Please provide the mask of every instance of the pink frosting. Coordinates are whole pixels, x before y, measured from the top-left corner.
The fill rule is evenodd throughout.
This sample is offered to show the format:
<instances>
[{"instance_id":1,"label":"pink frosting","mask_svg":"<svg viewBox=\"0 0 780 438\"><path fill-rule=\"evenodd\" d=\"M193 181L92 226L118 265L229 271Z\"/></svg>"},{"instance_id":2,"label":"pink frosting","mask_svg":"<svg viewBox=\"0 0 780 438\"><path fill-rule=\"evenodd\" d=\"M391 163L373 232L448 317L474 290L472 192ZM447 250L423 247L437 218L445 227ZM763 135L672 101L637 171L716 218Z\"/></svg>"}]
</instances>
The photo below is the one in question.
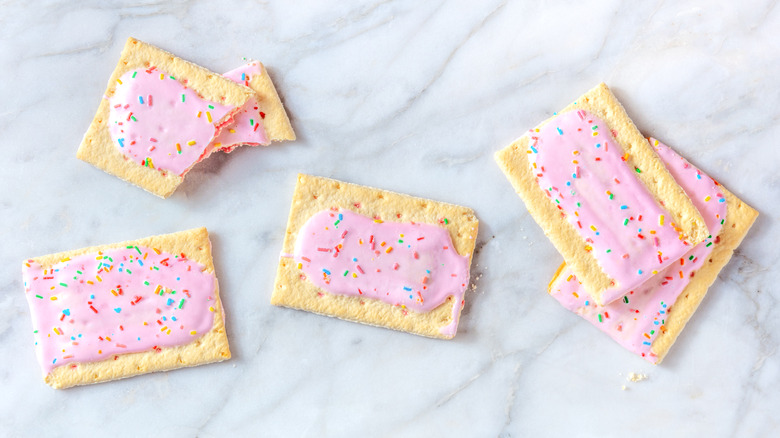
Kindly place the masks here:
<instances>
[{"instance_id":1,"label":"pink frosting","mask_svg":"<svg viewBox=\"0 0 780 438\"><path fill-rule=\"evenodd\" d=\"M265 115L260 109L257 99L253 95L238 112L233 115L234 123L221 130L219 134L212 143L214 149L229 151L240 145L248 145L253 146L270 144L265 131L263 123ZM245 86L249 86L249 82L254 75L260 76L263 72L260 62L255 61L223 74L223 76Z\"/></svg>"},{"instance_id":2,"label":"pink frosting","mask_svg":"<svg viewBox=\"0 0 780 438\"><path fill-rule=\"evenodd\" d=\"M537 131L532 129L529 156L539 184L584 240L583 244L594 256L605 273L616 283L601 293L601 302L608 303L623 296L625 290L631 289L648 280L651 275L670 265L690 249L689 244L681 239L667 210L660 206L646 187L636 176L642 169L629 168L626 164L623 151L608 130L605 122L583 110L562 113Z\"/></svg>"},{"instance_id":3,"label":"pink frosting","mask_svg":"<svg viewBox=\"0 0 780 438\"><path fill-rule=\"evenodd\" d=\"M139 164L180 175L185 173L207 153L207 148L223 124L232 122L228 115L236 107L223 105L202 98L194 91L178 80L154 67L145 70L138 69L127 72L119 79L114 96L110 98L109 131L114 143L125 156Z\"/></svg>"},{"instance_id":4,"label":"pink frosting","mask_svg":"<svg viewBox=\"0 0 780 438\"><path fill-rule=\"evenodd\" d=\"M665 320L673 305L710 253L719 238L710 236L672 264L635 289L623 291L623 298L602 307L595 303L569 269L565 269L552 285L551 293L563 306L585 318L624 347L653 363L657 363L657 357L651 350L652 342L663 329ZM727 206L719 184L663 144L651 138L651 143L666 166L677 182L685 191L700 212L713 235L717 236L726 218Z\"/></svg>"},{"instance_id":5,"label":"pink frosting","mask_svg":"<svg viewBox=\"0 0 780 438\"><path fill-rule=\"evenodd\" d=\"M345 210L324 210L312 216L301 229L295 244L294 259L310 281L332 294L371 298L418 312L428 312L443 304L450 297L454 297L452 323L440 330L443 334L452 336L456 332L464 295L469 279L469 258L458 254L454 249L448 230L436 226L418 223L384 222Z\"/></svg>"},{"instance_id":6,"label":"pink frosting","mask_svg":"<svg viewBox=\"0 0 780 438\"><path fill-rule=\"evenodd\" d=\"M213 324L215 276L202 265L186 258L184 254L174 255L144 247L134 246L78 256L61 262L48 269L29 259L23 267L24 285L32 316L37 357L46 373L59 366L70 363L85 363L107 359L113 355L150 350L187 344L210 330Z\"/></svg>"}]
</instances>

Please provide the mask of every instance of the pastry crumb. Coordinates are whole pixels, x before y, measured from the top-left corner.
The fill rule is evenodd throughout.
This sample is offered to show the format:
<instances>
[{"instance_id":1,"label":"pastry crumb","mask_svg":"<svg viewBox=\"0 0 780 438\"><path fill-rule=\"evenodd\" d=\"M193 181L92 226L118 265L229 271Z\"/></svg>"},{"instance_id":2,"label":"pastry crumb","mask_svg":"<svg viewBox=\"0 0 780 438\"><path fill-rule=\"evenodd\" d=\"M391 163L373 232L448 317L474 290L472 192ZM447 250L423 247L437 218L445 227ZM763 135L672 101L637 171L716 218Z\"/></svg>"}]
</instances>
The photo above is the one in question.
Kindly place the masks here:
<instances>
[{"instance_id":1,"label":"pastry crumb","mask_svg":"<svg viewBox=\"0 0 780 438\"><path fill-rule=\"evenodd\" d=\"M632 382L638 382L643 381L648 379L648 376L645 374L632 372L628 374L627 379L628 380Z\"/></svg>"}]
</instances>

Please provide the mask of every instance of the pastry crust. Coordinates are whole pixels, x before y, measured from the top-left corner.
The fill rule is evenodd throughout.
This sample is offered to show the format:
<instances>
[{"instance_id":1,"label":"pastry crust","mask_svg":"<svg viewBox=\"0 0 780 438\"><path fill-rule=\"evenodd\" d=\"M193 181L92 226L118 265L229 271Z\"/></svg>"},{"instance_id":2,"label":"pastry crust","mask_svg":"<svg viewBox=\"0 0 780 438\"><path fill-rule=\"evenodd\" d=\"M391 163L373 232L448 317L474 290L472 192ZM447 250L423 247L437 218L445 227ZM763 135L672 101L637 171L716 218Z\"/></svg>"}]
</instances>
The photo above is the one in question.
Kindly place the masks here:
<instances>
[{"instance_id":1,"label":"pastry crust","mask_svg":"<svg viewBox=\"0 0 780 438\"><path fill-rule=\"evenodd\" d=\"M665 327L652 343L651 351L658 356L657 364L661 362L684 328L704 298L708 289L731 258L735 249L738 247L758 216L758 212L721 186L727 205L726 219L722 230L719 234L720 240L715 246L708 259L697 271L687 286L669 311Z\"/></svg>"},{"instance_id":2,"label":"pastry crust","mask_svg":"<svg viewBox=\"0 0 780 438\"><path fill-rule=\"evenodd\" d=\"M249 82L249 86L256 92L260 110L266 115L262 122L269 140L274 141L294 141L296 137L287 114L274 85L264 65L259 63L262 73L261 75L253 75Z\"/></svg>"},{"instance_id":3,"label":"pastry crust","mask_svg":"<svg viewBox=\"0 0 780 438\"><path fill-rule=\"evenodd\" d=\"M125 73L134 69L156 66L162 71L177 78L186 78L187 86L206 99L218 103L236 106L235 112L252 96L252 90L208 70L177 57L152 45L142 42L131 37L127 41L116 67L109 80L105 94L101 101L97 112L85 135L77 152L77 157L107 172L163 198L167 197L184 181L182 176L142 166L130 160L119 151L112 140L107 126L110 110L109 99L114 95L118 79Z\"/></svg>"},{"instance_id":4,"label":"pastry crust","mask_svg":"<svg viewBox=\"0 0 780 438\"><path fill-rule=\"evenodd\" d=\"M55 368L44 376L44 381L54 388L59 389L119 379L157 371L162 371L222 361L231 358L224 322L223 310L219 294L218 282L215 277L214 304L214 319L211 331L185 345L142 352L115 355L101 361L85 363L69 363ZM211 246L206 228L199 228L170 234L149 237L137 240L85 248L32 258L46 269L58 263L63 259L85 254L130 246L144 246L156 248L174 254L185 253L188 258L205 266L207 272L215 273L211 253Z\"/></svg>"},{"instance_id":5,"label":"pastry crust","mask_svg":"<svg viewBox=\"0 0 780 438\"><path fill-rule=\"evenodd\" d=\"M449 231L455 250L462 256L468 255L470 264L475 246L479 223L472 210L468 208L314 176L299 174L282 251L283 254L293 254L298 232L309 218L320 211L336 207L372 217L379 217L386 221L427 223L445 228ZM430 312L420 313L372 299L331 294L317 287L310 281L303 279L292 258L281 257L271 301L273 305L289 307L366 324L394 329L430 337L448 339L452 337L442 333L441 329L452 323L453 305L461 306L450 296L446 302ZM448 223L439 222L446 217Z\"/></svg>"},{"instance_id":6,"label":"pastry crust","mask_svg":"<svg viewBox=\"0 0 780 438\"><path fill-rule=\"evenodd\" d=\"M709 234L704 220L689 198L670 174L647 141L639 132L611 91L602 82L559 113L584 109L605 121L610 129L618 134L614 139L628 156L626 165L643 169L637 176L657 201L667 209L690 243L694 245L704 240ZM602 304L602 292L611 287L613 281L601 268L593 253L586 250L585 241L571 224L563 217L537 182L528 160L527 153L530 136L524 135L509 146L495 153L495 159L525 204L529 212L574 272L596 301ZM541 123L540 127L555 119L557 115Z\"/></svg>"},{"instance_id":7,"label":"pastry crust","mask_svg":"<svg viewBox=\"0 0 780 438\"><path fill-rule=\"evenodd\" d=\"M658 359L655 364L660 364L704 298L709 288L715 280L719 273L728 262L758 216L758 212L721 186L720 187L727 204L727 210L725 222L718 236L720 240L715 245L709 257L698 270L694 271L693 277L672 306L667 310L668 314L666 321L657 337L653 341L651 347L652 353L656 354ZM548 285L548 293L552 292L552 287L567 264L563 263L558 269Z\"/></svg>"}]
</instances>

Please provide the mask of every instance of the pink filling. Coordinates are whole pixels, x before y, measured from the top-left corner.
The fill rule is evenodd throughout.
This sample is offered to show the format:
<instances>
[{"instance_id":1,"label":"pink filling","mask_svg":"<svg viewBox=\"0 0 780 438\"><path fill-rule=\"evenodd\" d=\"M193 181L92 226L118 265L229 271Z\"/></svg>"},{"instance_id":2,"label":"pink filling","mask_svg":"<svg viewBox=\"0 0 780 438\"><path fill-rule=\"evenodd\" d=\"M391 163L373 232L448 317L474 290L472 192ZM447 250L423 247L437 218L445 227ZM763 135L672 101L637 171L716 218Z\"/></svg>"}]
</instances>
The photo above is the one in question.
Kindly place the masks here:
<instances>
[{"instance_id":1,"label":"pink filling","mask_svg":"<svg viewBox=\"0 0 780 438\"><path fill-rule=\"evenodd\" d=\"M215 277L200 264L188 259L182 254L177 256L149 248L132 247L82 255L58 263L48 270L32 260L25 262L23 273L26 296L31 310L37 357L46 373L63 364L93 362L109 358L113 355L150 350L187 344L210 330L213 324Z\"/></svg>"}]
</instances>

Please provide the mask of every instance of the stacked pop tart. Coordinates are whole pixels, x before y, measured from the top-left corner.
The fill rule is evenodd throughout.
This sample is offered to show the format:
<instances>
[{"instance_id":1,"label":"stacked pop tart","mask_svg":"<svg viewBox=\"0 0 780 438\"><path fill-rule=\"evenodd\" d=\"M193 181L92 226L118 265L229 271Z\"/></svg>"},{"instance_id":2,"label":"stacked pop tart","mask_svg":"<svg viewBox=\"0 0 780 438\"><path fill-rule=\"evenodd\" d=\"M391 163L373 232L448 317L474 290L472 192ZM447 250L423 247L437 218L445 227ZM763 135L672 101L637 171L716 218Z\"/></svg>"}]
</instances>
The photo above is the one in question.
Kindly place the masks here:
<instances>
[{"instance_id":1,"label":"stacked pop tart","mask_svg":"<svg viewBox=\"0 0 780 438\"><path fill-rule=\"evenodd\" d=\"M549 285L549 293L566 308L582 316L626 348L656 365L662 360L755 220L758 213L700 170L658 140L645 138L636 128L617 99L605 84L601 84L496 154L497 161L532 215L564 259Z\"/></svg>"}]
</instances>

